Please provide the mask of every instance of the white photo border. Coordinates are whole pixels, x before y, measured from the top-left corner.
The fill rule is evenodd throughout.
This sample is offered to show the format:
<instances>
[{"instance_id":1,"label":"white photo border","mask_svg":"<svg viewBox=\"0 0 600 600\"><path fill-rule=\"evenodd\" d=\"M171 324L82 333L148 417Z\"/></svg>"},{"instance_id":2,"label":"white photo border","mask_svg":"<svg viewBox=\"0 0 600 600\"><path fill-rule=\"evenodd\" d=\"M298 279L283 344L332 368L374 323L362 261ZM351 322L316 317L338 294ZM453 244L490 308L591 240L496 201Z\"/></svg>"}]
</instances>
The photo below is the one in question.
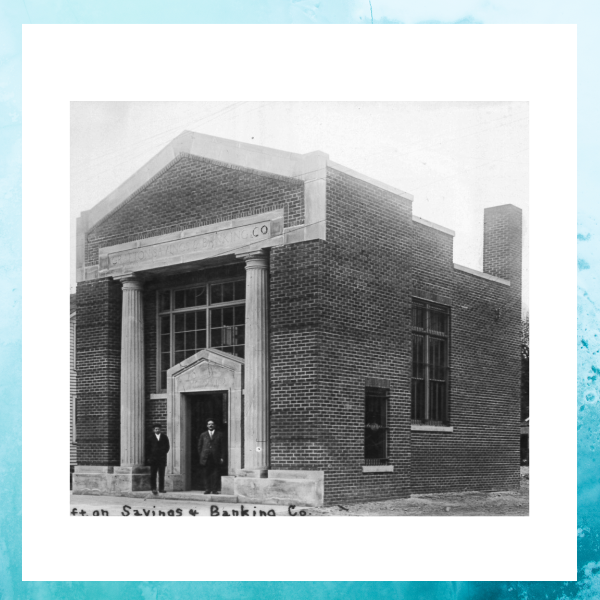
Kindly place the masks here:
<instances>
[{"instance_id":1,"label":"white photo border","mask_svg":"<svg viewBox=\"0 0 600 600\"><path fill-rule=\"evenodd\" d=\"M572 333L576 328L575 264L576 252L576 27L568 25L391 25L387 26L151 25L24 25L23 38L23 579L41 581L365 581L567 580L576 578L576 347ZM532 462L530 517L494 517L325 519L169 520L75 519L69 516L66 479L68 403L66 292L69 282L69 102L80 100L361 100L529 101L530 114L530 261ZM157 557L155 545L159 540L165 550ZM210 536L210 556L202 549Z\"/></svg>"}]
</instances>

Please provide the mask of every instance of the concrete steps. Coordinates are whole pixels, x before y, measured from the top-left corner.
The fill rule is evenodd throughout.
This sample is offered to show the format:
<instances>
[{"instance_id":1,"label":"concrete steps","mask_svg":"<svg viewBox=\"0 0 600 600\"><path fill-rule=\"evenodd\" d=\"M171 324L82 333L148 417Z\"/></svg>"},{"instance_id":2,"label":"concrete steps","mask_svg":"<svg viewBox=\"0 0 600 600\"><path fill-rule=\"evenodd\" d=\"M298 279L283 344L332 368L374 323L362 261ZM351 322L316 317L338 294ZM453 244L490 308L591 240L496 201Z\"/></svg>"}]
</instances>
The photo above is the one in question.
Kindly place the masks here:
<instances>
[{"instance_id":1,"label":"concrete steps","mask_svg":"<svg viewBox=\"0 0 600 600\"><path fill-rule=\"evenodd\" d=\"M111 496L132 498L148 500L156 499L165 500L172 500L192 502L229 503L238 503L238 496L227 494L214 494L206 495L200 491L187 491L160 493L156 496L149 491L139 491L137 492L115 492L110 494ZM101 493L100 490L86 490L72 493L75 495L106 495L106 493Z\"/></svg>"},{"instance_id":2,"label":"concrete steps","mask_svg":"<svg viewBox=\"0 0 600 600\"><path fill-rule=\"evenodd\" d=\"M134 498L148 500L159 499L195 502L260 504L271 505L291 505L307 507L323 506L324 490L324 471L285 470L241 470L234 476L222 476L222 493L206 495L200 491L172 491L155 496L148 490L149 481L137 486L115 484L116 477L122 475L113 473L113 467L82 467L73 490L73 495L108 495L117 497ZM149 479L149 475L143 474Z\"/></svg>"}]
</instances>

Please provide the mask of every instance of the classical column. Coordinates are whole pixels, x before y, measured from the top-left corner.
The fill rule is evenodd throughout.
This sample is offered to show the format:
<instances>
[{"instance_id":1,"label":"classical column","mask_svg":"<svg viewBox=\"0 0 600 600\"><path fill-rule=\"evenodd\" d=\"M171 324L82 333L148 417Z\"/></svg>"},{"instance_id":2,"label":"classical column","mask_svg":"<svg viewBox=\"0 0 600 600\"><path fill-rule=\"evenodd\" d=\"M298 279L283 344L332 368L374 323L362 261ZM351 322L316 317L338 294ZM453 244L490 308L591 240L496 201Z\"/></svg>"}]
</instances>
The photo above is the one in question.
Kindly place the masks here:
<instances>
[{"instance_id":1,"label":"classical column","mask_svg":"<svg viewBox=\"0 0 600 600\"><path fill-rule=\"evenodd\" d=\"M267 470L269 466L269 343L268 320L268 255L263 251L239 255L246 260L246 310L244 396L244 469Z\"/></svg>"},{"instance_id":2,"label":"classical column","mask_svg":"<svg viewBox=\"0 0 600 600\"><path fill-rule=\"evenodd\" d=\"M132 276L122 279L123 290L121 356L121 467L144 466L144 444L145 440L144 429L144 346L143 301L142 297L143 283L138 279Z\"/></svg>"}]
</instances>

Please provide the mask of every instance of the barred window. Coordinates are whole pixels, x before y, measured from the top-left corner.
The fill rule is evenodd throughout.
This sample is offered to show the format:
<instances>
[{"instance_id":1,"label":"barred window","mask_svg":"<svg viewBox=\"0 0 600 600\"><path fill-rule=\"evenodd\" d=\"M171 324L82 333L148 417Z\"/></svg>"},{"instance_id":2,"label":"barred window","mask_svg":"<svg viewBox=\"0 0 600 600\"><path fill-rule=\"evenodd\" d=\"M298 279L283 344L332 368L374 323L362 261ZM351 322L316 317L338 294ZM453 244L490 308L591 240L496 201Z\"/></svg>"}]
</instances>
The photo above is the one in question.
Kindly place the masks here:
<instances>
[{"instance_id":1,"label":"barred window","mask_svg":"<svg viewBox=\"0 0 600 600\"><path fill-rule=\"evenodd\" d=\"M412 375L411 398L411 419L413 423L439 425L448 424L449 420L448 400L449 396L449 347L450 317L449 308L418 300L413 300L412 313Z\"/></svg>"},{"instance_id":2,"label":"barred window","mask_svg":"<svg viewBox=\"0 0 600 600\"><path fill-rule=\"evenodd\" d=\"M214 348L243 358L245 339L245 279L212 283L188 288L159 290L158 297L158 391L166 391L167 370L203 349Z\"/></svg>"},{"instance_id":3,"label":"barred window","mask_svg":"<svg viewBox=\"0 0 600 600\"><path fill-rule=\"evenodd\" d=\"M388 430L387 419L389 392L389 389L367 387L365 391L365 436L364 440L365 460L365 465L378 465L387 464L388 460Z\"/></svg>"}]
</instances>

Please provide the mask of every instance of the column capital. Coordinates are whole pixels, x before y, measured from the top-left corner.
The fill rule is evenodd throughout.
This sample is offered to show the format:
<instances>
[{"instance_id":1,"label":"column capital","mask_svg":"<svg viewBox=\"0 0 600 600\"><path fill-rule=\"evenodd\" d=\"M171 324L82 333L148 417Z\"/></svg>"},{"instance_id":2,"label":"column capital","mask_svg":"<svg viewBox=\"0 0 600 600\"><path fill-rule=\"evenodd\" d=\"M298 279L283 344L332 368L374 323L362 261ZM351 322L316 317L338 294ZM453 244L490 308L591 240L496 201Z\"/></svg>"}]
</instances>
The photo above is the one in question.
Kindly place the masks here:
<instances>
[{"instance_id":1,"label":"column capital","mask_svg":"<svg viewBox=\"0 0 600 600\"><path fill-rule=\"evenodd\" d=\"M268 260L269 258L267 252L263 250L251 251L253 252L236 253L236 257L244 259L246 263L246 270L253 269L268 269Z\"/></svg>"},{"instance_id":2,"label":"column capital","mask_svg":"<svg viewBox=\"0 0 600 600\"><path fill-rule=\"evenodd\" d=\"M144 285L144 283L142 279L131 273L114 277L114 280L121 282L123 289L142 290Z\"/></svg>"}]
</instances>

